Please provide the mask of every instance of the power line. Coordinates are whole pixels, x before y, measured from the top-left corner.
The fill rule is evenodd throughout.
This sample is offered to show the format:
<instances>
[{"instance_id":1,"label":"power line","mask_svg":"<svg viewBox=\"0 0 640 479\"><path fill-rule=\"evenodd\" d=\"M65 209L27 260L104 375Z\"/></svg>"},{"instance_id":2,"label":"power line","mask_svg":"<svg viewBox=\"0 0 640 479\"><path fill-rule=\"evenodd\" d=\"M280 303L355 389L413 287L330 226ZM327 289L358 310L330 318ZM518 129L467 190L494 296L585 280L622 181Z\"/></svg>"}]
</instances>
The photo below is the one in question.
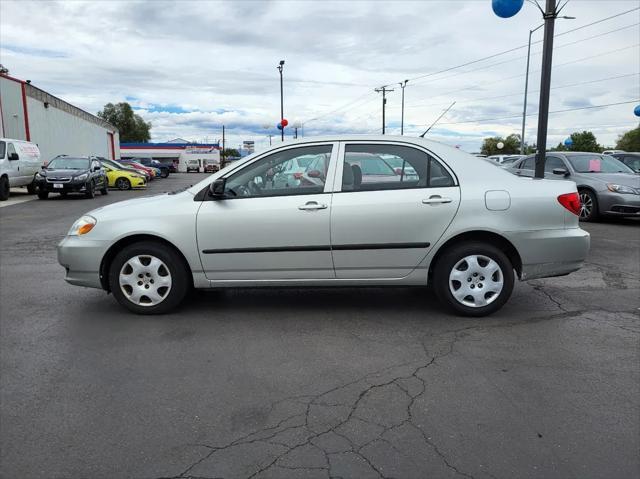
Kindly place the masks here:
<instances>
[{"instance_id":1,"label":"power line","mask_svg":"<svg viewBox=\"0 0 640 479\"><path fill-rule=\"evenodd\" d=\"M609 77L599 79L580 82L551 87L552 90L572 87L595 83L629 77L632 76L640 76L640 71L635 73L632 73ZM465 99L465 103L477 102L487 100L499 99L514 96L522 96L522 91L508 94L486 97ZM444 103L430 104L415 104L405 108L414 108L436 106L443 106L449 103ZM534 90L529 93L536 93L540 90ZM400 108L398 107L388 107L391 108Z\"/></svg>"},{"instance_id":2,"label":"power line","mask_svg":"<svg viewBox=\"0 0 640 479\"><path fill-rule=\"evenodd\" d=\"M632 100L601 105L594 105L560 110L550 111L549 114L562 113L583 110L603 108L639 102L640 98ZM518 118L522 118L522 113L517 113L519 114L509 116L492 118L475 119L453 122L441 123L441 125L451 125L486 122L489 121L494 121ZM537 116L539 113L530 113L526 116ZM421 125L412 125L417 127L424 126L428 126L425 124Z\"/></svg>"},{"instance_id":3,"label":"power line","mask_svg":"<svg viewBox=\"0 0 640 479\"><path fill-rule=\"evenodd\" d=\"M519 46L478 59L455 66L446 68L439 71L417 76L409 79L412 82L419 79L435 75L460 68L506 54L515 51L525 48L527 48L528 44ZM596 21L555 35L554 38L565 35L596 24L604 22L635 11L640 10L640 6ZM541 40L531 43L534 44L540 43L543 41Z\"/></svg>"}]
</instances>

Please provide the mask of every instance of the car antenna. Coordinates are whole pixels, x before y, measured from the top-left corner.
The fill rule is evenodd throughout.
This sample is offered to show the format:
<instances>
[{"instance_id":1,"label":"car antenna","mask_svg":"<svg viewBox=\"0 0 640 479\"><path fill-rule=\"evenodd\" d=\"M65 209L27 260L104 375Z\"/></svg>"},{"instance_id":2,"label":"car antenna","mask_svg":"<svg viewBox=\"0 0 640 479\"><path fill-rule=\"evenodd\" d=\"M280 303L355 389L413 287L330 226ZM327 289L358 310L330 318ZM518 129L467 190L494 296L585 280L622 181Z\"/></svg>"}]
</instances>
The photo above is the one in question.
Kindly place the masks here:
<instances>
[{"instance_id":1,"label":"car antenna","mask_svg":"<svg viewBox=\"0 0 640 479\"><path fill-rule=\"evenodd\" d=\"M435 124L451 109L456 102L457 101L454 101L426 130L418 137L423 138Z\"/></svg>"}]
</instances>

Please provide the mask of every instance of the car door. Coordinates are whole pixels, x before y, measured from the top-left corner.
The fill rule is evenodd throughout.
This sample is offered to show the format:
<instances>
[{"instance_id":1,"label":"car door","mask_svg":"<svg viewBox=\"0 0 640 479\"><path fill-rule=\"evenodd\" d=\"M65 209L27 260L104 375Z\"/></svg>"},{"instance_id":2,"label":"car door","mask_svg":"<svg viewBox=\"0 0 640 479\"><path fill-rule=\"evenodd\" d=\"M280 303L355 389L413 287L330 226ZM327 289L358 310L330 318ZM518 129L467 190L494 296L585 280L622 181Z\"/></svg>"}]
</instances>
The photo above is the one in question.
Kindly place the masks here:
<instances>
[{"instance_id":1,"label":"car door","mask_svg":"<svg viewBox=\"0 0 640 479\"><path fill-rule=\"evenodd\" d=\"M20 161L19 154L17 151L13 142L8 142L7 145L6 158L7 156L7 171L10 181L10 186L23 186L25 183L22 173L20 171ZM11 160L11 157L14 153L18 155L18 160Z\"/></svg>"},{"instance_id":2,"label":"car door","mask_svg":"<svg viewBox=\"0 0 640 479\"><path fill-rule=\"evenodd\" d=\"M547 155L545 162L545 178L550 179L565 179L565 176L553 174L553 169L563 169L567 171L567 173L570 171L568 167L565 163L560 157L552 155Z\"/></svg>"},{"instance_id":3,"label":"car door","mask_svg":"<svg viewBox=\"0 0 640 479\"><path fill-rule=\"evenodd\" d=\"M330 247L330 211L332 196L330 190L334 173L338 147L332 143L316 143L284 147L268 153L226 174L225 195L223 199L204 198L197 216L197 242L202 264L206 277L211 280L242 281L328 279L335 278ZM320 177L313 176L313 181L302 180L298 183L283 184L274 181L284 170L288 162L305 155L322 155L326 160L327 168Z\"/></svg>"},{"instance_id":4,"label":"car door","mask_svg":"<svg viewBox=\"0 0 640 479\"><path fill-rule=\"evenodd\" d=\"M359 279L402 278L412 272L426 256L452 221L459 206L460 192L453 173L433 155L414 146L391 142L342 142L337 168L331 212L331 244L336 277L342 279ZM403 166L398 169L389 168L388 172L380 162L392 157L394 164L398 162Z\"/></svg>"},{"instance_id":5,"label":"car door","mask_svg":"<svg viewBox=\"0 0 640 479\"><path fill-rule=\"evenodd\" d=\"M535 156L529 156L520 162L518 166L515 170L515 174L519 176L534 177L535 173Z\"/></svg>"}]
</instances>

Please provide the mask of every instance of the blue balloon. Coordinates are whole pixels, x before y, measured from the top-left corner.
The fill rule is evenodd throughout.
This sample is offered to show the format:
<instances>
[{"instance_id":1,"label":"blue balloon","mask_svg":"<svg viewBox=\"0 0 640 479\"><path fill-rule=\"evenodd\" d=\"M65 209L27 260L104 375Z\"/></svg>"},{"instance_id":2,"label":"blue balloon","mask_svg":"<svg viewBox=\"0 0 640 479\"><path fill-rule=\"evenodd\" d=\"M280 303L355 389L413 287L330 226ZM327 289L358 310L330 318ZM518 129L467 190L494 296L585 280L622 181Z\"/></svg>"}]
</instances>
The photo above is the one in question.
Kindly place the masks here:
<instances>
[{"instance_id":1,"label":"blue balloon","mask_svg":"<svg viewBox=\"0 0 640 479\"><path fill-rule=\"evenodd\" d=\"M634 114L639 117L640 117L640 104L638 105L634 108Z\"/></svg>"},{"instance_id":2,"label":"blue balloon","mask_svg":"<svg viewBox=\"0 0 640 479\"><path fill-rule=\"evenodd\" d=\"M565 139L564 144L565 146L569 147L573 145L573 141L571 137L567 137L569 138Z\"/></svg>"},{"instance_id":3,"label":"blue balloon","mask_svg":"<svg viewBox=\"0 0 640 479\"><path fill-rule=\"evenodd\" d=\"M492 9L496 15L502 18L508 18L513 16L519 12L523 6L524 0L492 0Z\"/></svg>"},{"instance_id":4,"label":"blue balloon","mask_svg":"<svg viewBox=\"0 0 640 479\"><path fill-rule=\"evenodd\" d=\"M281 123L279 123L278 122L277 127L280 131L281 129L282 131L283 127Z\"/></svg>"}]
</instances>

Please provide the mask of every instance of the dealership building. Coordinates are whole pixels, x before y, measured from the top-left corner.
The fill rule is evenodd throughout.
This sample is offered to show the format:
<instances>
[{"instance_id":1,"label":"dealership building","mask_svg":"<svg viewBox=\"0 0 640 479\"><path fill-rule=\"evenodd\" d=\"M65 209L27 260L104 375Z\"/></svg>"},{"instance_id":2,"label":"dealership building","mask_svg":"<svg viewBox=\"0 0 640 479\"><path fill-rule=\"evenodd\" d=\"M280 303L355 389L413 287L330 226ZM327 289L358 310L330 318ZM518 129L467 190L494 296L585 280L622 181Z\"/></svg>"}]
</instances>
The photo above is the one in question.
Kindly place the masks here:
<instances>
[{"instance_id":1,"label":"dealership building","mask_svg":"<svg viewBox=\"0 0 640 479\"><path fill-rule=\"evenodd\" d=\"M32 85L29 81L20 80L0 73L0 137L31 141L39 146L42 160L47 161L60 154L83 156L93 155L113 159L120 159L119 135L117 128L96 116L85 111Z\"/></svg>"},{"instance_id":2,"label":"dealership building","mask_svg":"<svg viewBox=\"0 0 640 479\"><path fill-rule=\"evenodd\" d=\"M150 158L155 159L164 164L174 164L179 171L186 171L186 165L189 160L196 160L201 170L207 164L214 164L219 165L220 161L220 150L219 143L194 143L177 137L176 139L162 143L121 143L120 148L122 158Z\"/></svg>"}]
</instances>

